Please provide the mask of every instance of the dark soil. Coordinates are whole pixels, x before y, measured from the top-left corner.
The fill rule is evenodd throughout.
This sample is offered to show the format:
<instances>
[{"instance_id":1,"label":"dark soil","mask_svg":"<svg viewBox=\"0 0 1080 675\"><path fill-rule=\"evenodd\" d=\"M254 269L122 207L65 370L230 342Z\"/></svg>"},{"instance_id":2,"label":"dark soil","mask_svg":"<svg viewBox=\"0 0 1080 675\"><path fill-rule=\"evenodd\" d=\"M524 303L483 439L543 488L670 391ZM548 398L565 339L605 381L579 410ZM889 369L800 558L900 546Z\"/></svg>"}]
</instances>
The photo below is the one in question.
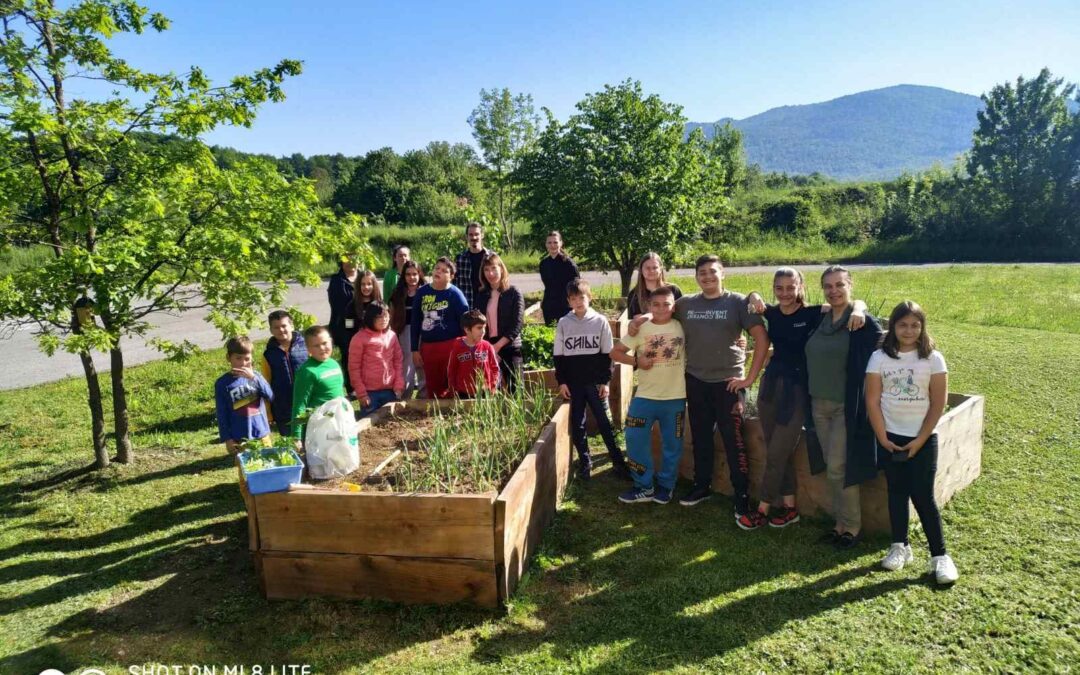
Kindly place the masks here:
<instances>
[{"instance_id":1,"label":"dark soil","mask_svg":"<svg viewBox=\"0 0 1080 675\"><path fill-rule=\"evenodd\" d=\"M377 475L371 475L377 466L398 449L420 454L419 441L428 436L436 420L425 412L417 410L404 410L386 421L365 431L360 434L360 465L357 470L345 477L311 482L316 488L339 489L345 483L360 485L362 490L393 491L393 474L397 460L393 461Z\"/></svg>"}]
</instances>

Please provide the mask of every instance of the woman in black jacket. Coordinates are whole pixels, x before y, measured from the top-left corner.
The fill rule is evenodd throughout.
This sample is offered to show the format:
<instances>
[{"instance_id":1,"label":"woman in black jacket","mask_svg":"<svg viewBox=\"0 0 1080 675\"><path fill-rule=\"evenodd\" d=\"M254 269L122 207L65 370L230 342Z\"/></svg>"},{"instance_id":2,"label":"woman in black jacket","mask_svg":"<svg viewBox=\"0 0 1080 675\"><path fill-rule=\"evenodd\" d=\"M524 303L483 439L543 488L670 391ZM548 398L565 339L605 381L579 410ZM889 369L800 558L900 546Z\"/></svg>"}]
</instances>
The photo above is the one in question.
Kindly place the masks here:
<instances>
[{"instance_id":1,"label":"woman in black jacket","mask_svg":"<svg viewBox=\"0 0 1080 675\"><path fill-rule=\"evenodd\" d=\"M524 297L510 282L508 271L504 263L496 253L486 257L482 265L481 283L476 306L487 318L487 340L491 342L499 358L501 379L511 391L515 389L522 371L521 333L524 323Z\"/></svg>"},{"instance_id":2,"label":"woman in black jacket","mask_svg":"<svg viewBox=\"0 0 1080 675\"><path fill-rule=\"evenodd\" d=\"M544 289L541 308L545 325L556 322L570 311L567 296L567 284L580 276L577 265L563 250L563 242L561 234L557 231L552 231L547 236L545 245L548 255L540 261L539 270Z\"/></svg>"},{"instance_id":3,"label":"woman in black jacket","mask_svg":"<svg viewBox=\"0 0 1080 675\"><path fill-rule=\"evenodd\" d=\"M841 266L831 266L823 272L821 283L830 311L823 315L817 327L806 342L807 371L812 420L818 443L808 441L811 469L816 474L824 467L832 499L832 511L837 523L822 539L842 549L853 547L861 538L860 484L875 477L877 473L875 438L864 404L865 371L871 355L877 348L883 333L878 321L867 312L862 328L852 331L847 327L853 309L852 298L853 283L849 271Z\"/></svg>"},{"instance_id":4,"label":"woman in black jacket","mask_svg":"<svg viewBox=\"0 0 1080 675\"><path fill-rule=\"evenodd\" d=\"M339 271L330 278L327 289L328 299L330 307L330 318L327 326L334 345L339 348L341 356L340 363L344 377L345 390L351 393L353 390L349 381L348 370L348 350L351 339L358 331L359 327L356 321L353 307L355 294L354 285L359 275L354 262L344 254L339 261Z\"/></svg>"}]
</instances>

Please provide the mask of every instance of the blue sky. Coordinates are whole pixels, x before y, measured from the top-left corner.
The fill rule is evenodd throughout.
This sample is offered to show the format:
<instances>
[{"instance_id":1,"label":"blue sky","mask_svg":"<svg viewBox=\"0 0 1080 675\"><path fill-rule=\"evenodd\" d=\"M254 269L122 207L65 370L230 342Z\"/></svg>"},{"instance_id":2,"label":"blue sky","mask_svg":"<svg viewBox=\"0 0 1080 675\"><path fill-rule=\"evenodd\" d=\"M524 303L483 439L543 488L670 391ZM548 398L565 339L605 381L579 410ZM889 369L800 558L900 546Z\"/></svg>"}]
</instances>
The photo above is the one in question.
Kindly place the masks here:
<instances>
[{"instance_id":1,"label":"blue sky","mask_svg":"<svg viewBox=\"0 0 1080 675\"><path fill-rule=\"evenodd\" d=\"M1018 75L1035 75L1043 65L1070 81L1080 81L1080 1L1035 2L768 2L625 1L569 2L354 2L143 0L174 21L169 32L115 39L114 50L139 68L182 72L194 63L218 81L293 57L305 61L305 74L286 83L287 102L264 107L253 129L222 128L206 138L208 142L272 154L341 152L352 155L387 145L400 152L437 140L472 142L467 120L482 88L504 87L533 95L535 102L565 119L584 95L628 77L641 80L646 91L681 105L691 121L712 121L725 116L743 118L780 105L813 103L860 91L904 83L930 85L976 94Z\"/></svg>"}]
</instances>

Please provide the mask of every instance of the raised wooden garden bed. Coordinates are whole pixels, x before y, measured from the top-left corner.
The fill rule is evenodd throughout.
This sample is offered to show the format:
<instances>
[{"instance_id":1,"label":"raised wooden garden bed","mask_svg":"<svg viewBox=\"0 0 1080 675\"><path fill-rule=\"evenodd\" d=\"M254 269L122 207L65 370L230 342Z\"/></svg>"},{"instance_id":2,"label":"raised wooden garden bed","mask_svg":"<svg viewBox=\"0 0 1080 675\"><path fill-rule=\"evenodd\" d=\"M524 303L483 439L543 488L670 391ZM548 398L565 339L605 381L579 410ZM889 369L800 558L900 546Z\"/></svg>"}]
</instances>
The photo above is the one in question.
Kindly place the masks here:
<instances>
[{"instance_id":1,"label":"raised wooden garden bed","mask_svg":"<svg viewBox=\"0 0 1080 675\"><path fill-rule=\"evenodd\" d=\"M612 362L612 374L610 384L609 404L613 424L617 427L623 426L633 392L633 368L627 365ZM626 334L629 323L625 299L598 299L593 302L592 307L608 317L614 339L617 340ZM554 391L558 389L553 370L525 371L524 375L527 380L543 383ZM539 303L526 308L526 320L543 321ZM590 411L587 415L588 432L593 433L597 430Z\"/></svg>"},{"instance_id":2,"label":"raised wooden garden bed","mask_svg":"<svg viewBox=\"0 0 1080 675\"><path fill-rule=\"evenodd\" d=\"M468 602L487 607L498 607L512 594L546 526L551 522L568 481L571 460L567 404L553 404L553 414L502 489L478 494L422 494L385 491L377 485L361 485L360 492L341 487L298 485L288 491L250 496L241 478L241 487L248 513L249 539L264 596L277 600L324 596L347 598L375 598L412 603L442 604ZM422 400L391 404L360 422L360 445L363 458L366 438L404 411L430 413L437 407L447 411L455 402Z\"/></svg>"},{"instance_id":3,"label":"raised wooden garden bed","mask_svg":"<svg viewBox=\"0 0 1080 675\"><path fill-rule=\"evenodd\" d=\"M948 409L938 424L939 451L935 496L939 506L946 504L954 494L968 486L980 475L985 401L981 395L950 393L948 397ZM797 502L800 513L806 515L831 513L832 504L824 472L811 476L805 442L802 438L795 454ZM889 532L886 482L882 471L876 478L861 485L860 494L863 531L871 532ZM756 417L747 417L743 430L749 456L752 503L756 504L765 463L765 440L760 420ZM729 496L733 494L722 437L717 432L714 436L715 462L712 486L714 490ZM684 449L679 473L686 479L693 480L693 456L690 424L685 424ZM653 428L653 456L659 461L660 443L658 431Z\"/></svg>"}]
</instances>

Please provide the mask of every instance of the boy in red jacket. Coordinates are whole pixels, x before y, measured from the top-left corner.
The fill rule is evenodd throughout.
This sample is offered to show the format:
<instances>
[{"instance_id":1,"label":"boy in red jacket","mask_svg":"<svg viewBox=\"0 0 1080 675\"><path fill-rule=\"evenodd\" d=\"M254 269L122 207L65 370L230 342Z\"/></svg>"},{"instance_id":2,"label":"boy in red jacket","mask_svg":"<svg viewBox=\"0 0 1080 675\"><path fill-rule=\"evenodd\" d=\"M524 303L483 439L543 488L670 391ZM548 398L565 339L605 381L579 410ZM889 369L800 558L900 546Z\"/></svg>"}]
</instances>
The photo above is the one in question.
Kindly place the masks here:
<instances>
[{"instance_id":1,"label":"boy in red jacket","mask_svg":"<svg viewBox=\"0 0 1080 675\"><path fill-rule=\"evenodd\" d=\"M499 369L497 355L492 345L483 338L487 321L485 316L479 311L474 309L464 313L460 321L465 336L456 339L451 350L448 369L448 381L451 389L461 398L470 398L476 395L478 383L490 391L495 391L499 382Z\"/></svg>"}]
</instances>

